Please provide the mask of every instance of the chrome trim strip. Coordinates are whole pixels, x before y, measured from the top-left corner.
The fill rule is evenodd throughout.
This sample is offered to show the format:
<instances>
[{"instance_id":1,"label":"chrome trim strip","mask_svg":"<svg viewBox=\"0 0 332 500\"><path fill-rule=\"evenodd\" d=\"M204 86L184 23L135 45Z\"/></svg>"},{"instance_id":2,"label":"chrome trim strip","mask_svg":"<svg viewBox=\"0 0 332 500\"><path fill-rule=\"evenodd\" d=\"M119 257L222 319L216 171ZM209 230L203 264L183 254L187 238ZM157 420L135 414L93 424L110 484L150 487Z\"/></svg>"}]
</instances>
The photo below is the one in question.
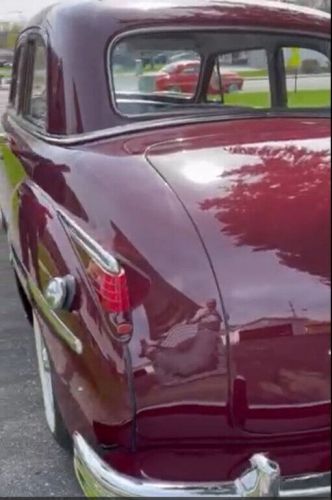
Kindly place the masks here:
<instances>
[{"instance_id":1,"label":"chrome trim strip","mask_svg":"<svg viewBox=\"0 0 332 500\"><path fill-rule=\"evenodd\" d=\"M21 284L29 300L34 303L40 313L46 318L53 328L56 335L68 345L75 353L80 355L83 351L83 347L82 343L69 329L62 321L55 312L51 310L43 294L34 282L30 277L18 258L14 248L10 245L10 260L13 266L16 271Z\"/></svg>"},{"instance_id":2,"label":"chrome trim strip","mask_svg":"<svg viewBox=\"0 0 332 500\"><path fill-rule=\"evenodd\" d=\"M50 323L54 330L57 336L62 340L77 354L81 355L83 351L83 347L82 343L69 329L63 322L59 317L59 316L52 311L42 293L32 280L31 278L28 278L28 286L32 299L39 311L46 319Z\"/></svg>"},{"instance_id":3,"label":"chrome trim strip","mask_svg":"<svg viewBox=\"0 0 332 500\"><path fill-rule=\"evenodd\" d=\"M106 251L71 219L61 211L56 212L60 219L69 231L71 235L76 241L94 261L96 263L104 270L112 274L121 274L121 266L115 257Z\"/></svg>"},{"instance_id":4,"label":"chrome trim strip","mask_svg":"<svg viewBox=\"0 0 332 500\"><path fill-rule=\"evenodd\" d=\"M280 490L280 497L295 498L312 497L310 498L325 497L331 497L331 471L326 473L307 475L301 477L297 477L287 478L284 482L285 488Z\"/></svg>"},{"instance_id":5,"label":"chrome trim strip","mask_svg":"<svg viewBox=\"0 0 332 500\"><path fill-rule=\"evenodd\" d=\"M214 483L174 483L150 481L130 477L119 473L109 465L102 460L79 433L75 432L73 437L74 443L74 465L77 478L86 496L97 497L159 497L172 496L176 497L205 496L217 496L231 498L240 498L240 494L236 482ZM307 497L330 496L331 473L282 478L280 497Z\"/></svg>"},{"instance_id":6,"label":"chrome trim strip","mask_svg":"<svg viewBox=\"0 0 332 500\"><path fill-rule=\"evenodd\" d=\"M108 128L79 134L63 135L54 135L41 132L21 118L7 113L7 119L11 122L19 126L25 132L52 145L65 146L71 146L83 143L103 140L131 133L137 133L152 130L162 127L169 127L200 123L219 121L236 120L251 119L264 118L271 117L271 113L257 113L244 113L238 116L230 115L221 115L223 114L202 116L186 117L182 116L178 118L174 116L161 118L158 120L146 120L142 119L139 123L134 121L128 124ZM308 114L312 117L313 111L321 111L320 108L316 108ZM292 116L296 113L293 109ZM281 117L279 112L278 117Z\"/></svg>"},{"instance_id":7,"label":"chrome trim strip","mask_svg":"<svg viewBox=\"0 0 332 500\"><path fill-rule=\"evenodd\" d=\"M73 146L90 142L105 140L123 135L142 132L153 131L159 128L167 128L177 126L193 125L199 123L210 123L233 120L232 121L247 119L282 118L296 117L307 118L326 116L330 118L330 110L323 108L315 108L302 110L294 108L288 109L282 110L278 110L274 109L267 111L244 112L238 115L215 114L197 115L188 117L182 116L178 118L174 116L151 120L133 121L131 123L94 131L79 134L63 135L58 135L43 133L31 127L23 120L13 115L7 114L7 119L21 128L24 132L55 146Z\"/></svg>"}]
</instances>

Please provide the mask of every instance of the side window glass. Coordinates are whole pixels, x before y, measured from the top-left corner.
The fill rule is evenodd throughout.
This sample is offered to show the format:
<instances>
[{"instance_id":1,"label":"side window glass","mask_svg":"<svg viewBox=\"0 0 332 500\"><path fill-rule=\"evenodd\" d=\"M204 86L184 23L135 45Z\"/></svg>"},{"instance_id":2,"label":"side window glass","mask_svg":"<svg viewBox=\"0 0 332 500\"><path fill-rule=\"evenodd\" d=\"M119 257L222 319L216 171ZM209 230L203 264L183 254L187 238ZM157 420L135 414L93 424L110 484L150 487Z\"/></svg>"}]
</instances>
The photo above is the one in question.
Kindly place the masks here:
<instances>
[{"instance_id":1,"label":"side window glass","mask_svg":"<svg viewBox=\"0 0 332 500\"><path fill-rule=\"evenodd\" d=\"M167 41L165 41L165 49L157 46L153 48L154 43L151 39L151 48L148 52L146 49L148 42L145 36L139 36L133 40L120 42L113 51L111 57L111 66L114 94L120 111L127 113L130 94L144 94L152 97L161 93L166 97L173 97L177 94L179 98L192 98L196 92L200 73L201 63L199 54L190 50L182 50L182 40L178 41L179 49L167 49ZM178 78L185 74L190 74L192 78L184 80ZM171 39L172 45L175 45L176 39ZM197 67L194 67L197 60Z\"/></svg>"},{"instance_id":2,"label":"side window glass","mask_svg":"<svg viewBox=\"0 0 332 500\"><path fill-rule=\"evenodd\" d=\"M271 105L271 97L268 66L267 55L266 50L247 50L249 51L234 52L221 55L216 59L208 91L207 101L210 102L216 101L228 105L249 107L256 108L269 108Z\"/></svg>"},{"instance_id":3,"label":"side window glass","mask_svg":"<svg viewBox=\"0 0 332 500\"><path fill-rule=\"evenodd\" d=\"M285 66L287 95L288 108L322 108L330 106L331 98L331 63L329 58L324 54L315 50L298 47L286 47L282 49L283 51L283 58Z\"/></svg>"},{"instance_id":4,"label":"side window glass","mask_svg":"<svg viewBox=\"0 0 332 500\"><path fill-rule=\"evenodd\" d=\"M22 84L21 86L23 73L24 54L24 50L23 45L19 45L16 50L13 68L9 100L12 106L19 112L19 101L20 101L19 97L22 90Z\"/></svg>"},{"instance_id":5,"label":"side window glass","mask_svg":"<svg viewBox=\"0 0 332 500\"><path fill-rule=\"evenodd\" d=\"M47 112L47 57L46 48L42 41L36 40L32 45L32 60L31 91L27 105L26 118L41 128L46 128Z\"/></svg>"}]
</instances>

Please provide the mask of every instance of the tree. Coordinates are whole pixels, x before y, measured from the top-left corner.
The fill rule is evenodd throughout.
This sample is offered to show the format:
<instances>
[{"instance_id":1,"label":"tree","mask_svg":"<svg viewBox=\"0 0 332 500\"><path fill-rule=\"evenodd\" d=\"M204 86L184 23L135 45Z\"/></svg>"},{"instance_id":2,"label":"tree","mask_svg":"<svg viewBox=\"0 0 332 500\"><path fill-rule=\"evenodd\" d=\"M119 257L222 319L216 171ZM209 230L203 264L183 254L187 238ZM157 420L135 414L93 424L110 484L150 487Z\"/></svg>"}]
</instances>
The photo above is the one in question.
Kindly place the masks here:
<instances>
[{"instance_id":1,"label":"tree","mask_svg":"<svg viewBox=\"0 0 332 500\"><path fill-rule=\"evenodd\" d=\"M21 30L22 29L20 25L16 24L13 24L7 34L7 46L6 48L12 49L15 47L16 41Z\"/></svg>"},{"instance_id":2,"label":"tree","mask_svg":"<svg viewBox=\"0 0 332 500\"><path fill-rule=\"evenodd\" d=\"M13 49L15 46L17 38L22 29L21 25L17 23L6 23L2 22L4 23L0 23L0 48L7 49Z\"/></svg>"}]
</instances>

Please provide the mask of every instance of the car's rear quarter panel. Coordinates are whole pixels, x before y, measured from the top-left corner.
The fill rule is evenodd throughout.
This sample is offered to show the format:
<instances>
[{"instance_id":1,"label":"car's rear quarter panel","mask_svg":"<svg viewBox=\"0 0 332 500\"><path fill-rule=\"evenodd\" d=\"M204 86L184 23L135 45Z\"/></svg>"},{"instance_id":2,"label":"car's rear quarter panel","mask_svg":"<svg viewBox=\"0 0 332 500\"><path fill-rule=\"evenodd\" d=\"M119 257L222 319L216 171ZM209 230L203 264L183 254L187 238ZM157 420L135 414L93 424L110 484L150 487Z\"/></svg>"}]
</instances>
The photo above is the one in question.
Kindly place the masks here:
<instances>
[{"instance_id":1,"label":"car's rear quarter panel","mask_svg":"<svg viewBox=\"0 0 332 500\"><path fill-rule=\"evenodd\" d=\"M186 383L160 388L140 357L141 339L157 339L171 327L179 326L209 299L215 298L224 324L225 319L221 297L203 245L179 198L162 175L158 175L145 158L145 149L160 143L189 140L193 137L215 135L215 124L173 128L76 147L54 146L26 134L16 127L7 125L7 134L17 142L5 151L5 173L2 192L5 212L10 225L9 238L19 258L41 291L51 275L71 273L79 284L74 313L60 313L61 319L83 343L83 353L81 357L67 348L43 320L43 330L54 364L59 403L70 431L78 430L96 444L114 444L130 448L135 429L139 449L150 451L142 462L140 454L120 455L118 468L131 473L131 461L139 461L133 467L134 473L166 479L211 480L233 478L242 473L250 455L258 450L267 451L281 463L283 474L326 471L329 467L329 444L326 430L311 436L300 435L292 442L285 438L249 440L234 427L229 403L230 381L225 371L213 374L205 367L205 381L190 380ZM53 29L49 35L51 57L54 98L50 102L50 132L57 134L75 134L127 123L127 119L113 112L110 106L109 83L105 77L104 58L96 58L96 47L104 51L111 32L120 32L124 22L127 29L163 27L167 22L180 28L188 25L187 9L169 10L158 15L142 10L139 14L120 8L110 21L106 4L100 5L98 9L87 2L80 11L68 9L58 15L56 9L50 18ZM56 213L59 208L111 252L124 257L148 274L152 283L150 294L134 314L134 335L129 348L133 363L136 402L127 383L130 371L125 365L125 349L113 340L103 326L97 301L78 258ZM270 26L328 33L328 23L307 15L272 11ZM266 18L259 7L250 9L225 7L227 27L242 26L266 28ZM211 13L192 10L191 27L211 27ZM223 135L231 139L238 135L238 123L234 122ZM219 449L214 456L210 451L217 442ZM87 79L87 66L93 77ZM187 478L180 472L187 467ZM97 87L99 99L94 98ZM84 58L76 56L84 52Z\"/></svg>"},{"instance_id":2,"label":"car's rear quarter panel","mask_svg":"<svg viewBox=\"0 0 332 500\"><path fill-rule=\"evenodd\" d=\"M99 443L116 444L130 447L135 403L138 414L148 406L159 404L191 405L193 415L190 426L179 428L177 414L167 425L158 418L155 422L164 429L164 439L173 441L181 437L192 439L201 436L209 440L222 435L228 427L226 409L228 386L227 368L215 376L215 383L206 387L195 384L191 392L170 388L163 391L151 391L150 377L140 377L140 370L147 362L140 357L142 339L157 339L171 327L182 324L185 319L192 317L207 300L217 297L218 293L204 249L181 203L165 182L144 159L144 154L136 155L128 154L125 140L102 141L97 147L68 148L46 144L14 127L9 131L16 141L15 153L21 174L15 185L8 188L8 217L11 222L8 236L12 246L27 273L42 293L51 277L72 274L77 280L78 290L73 313L59 313L60 318L83 344L83 355L78 355L65 346L45 321L43 328L54 366L60 406L70 431L82 428L86 434ZM125 348L111 338L110 333L104 329L101 319L102 315L88 279L68 236L58 217L58 210L63 212L109 251L125 259L149 276L151 283L150 291L143 303L134 313L134 335L129 347L133 365L136 388L140 396L134 402L128 383L129 368L125 363ZM221 423L215 412L201 416L200 407L192 406L192 401L220 406ZM143 429L153 438L156 430L155 424L150 425L139 419L138 436Z\"/></svg>"}]
</instances>

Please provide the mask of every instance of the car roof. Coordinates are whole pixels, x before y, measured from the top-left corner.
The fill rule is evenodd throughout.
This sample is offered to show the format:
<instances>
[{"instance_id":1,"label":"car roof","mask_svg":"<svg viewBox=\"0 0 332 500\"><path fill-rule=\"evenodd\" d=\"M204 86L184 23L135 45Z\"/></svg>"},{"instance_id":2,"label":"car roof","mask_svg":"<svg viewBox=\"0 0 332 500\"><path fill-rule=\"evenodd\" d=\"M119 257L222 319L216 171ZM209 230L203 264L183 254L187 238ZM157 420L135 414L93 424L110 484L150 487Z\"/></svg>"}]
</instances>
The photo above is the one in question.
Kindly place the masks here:
<instances>
[{"instance_id":1,"label":"car roof","mask_svg":"<svg viewBox=\"0 0 332 500\"><path fill-rule=\"evenodd\" d=\"M160 72L166 72L166 73L173 69L175 69L181 67L184 69L189 66L196 66L200 67L201 63L202 62L198 59L196 60L181 60L172 62L165 65L160 69Z\"/></svg>"},{"instance_id":2,"label":"car roof","mask_svg":"<svg viewBox=\"0 0 332 500\"><path fill-rule=\"evenodd\" d=\"M26 29L40 30L49 48L49 72L52 95L49 105L49 131L54 134L74 135L99 130L110 126L114 127L131 121L115 111L108 78L106 76L109 67L105 59L111 54L108 50L119 37L134 33L145 34L149 32L158 32L158 36L164 32L192 33L206 31L218 31L223 29L272 32L304 35L311 34L316 37L329 37L330 29L330 15L316 10L303 8L268 0L120 0L67 0L49 6L34 17L27 25Z\"/></svg>"},{"instance_id":3,"label":"car roof","mask_svg":"<svg viewBox=\"0 0 332 500\"><path fill-rule=\"evenodd\" d=\"M254 14L258 18L273 12L287 17L297 15L303 18L308 17L319 20L329 20L331 15L319 10L273 0L123 0L119 2L115 0L67 0L57 2L43 10L29 22L27 26L34 26L42 24L45 20L49 20L53 15L76 18L78 14L82 16L101 13L107 16L120 16L122 22L134 20L144 21L144 18L152 18L160 21L171 22L180 17L184 13L189 22L198 15L204 13L204 19L209 18L211 22L216 21L222 17L227 24L227 16L233 17L234 15L244 23ZM89 20L93 23L93 16Z\"/></svg>"},{"instance_id":4,"label":"car roof","mask_svg":"<svg viewBox=\"0 0 332 500\"><path fill-rule=\"evenodd\" d=\"M185 59L177 61L172 62L167 66L189 66L194 65L194 66L198 65L198 67L201 63L199 57L196 59L191 59L185 60Z\"/></svg>"}]
</instances>

